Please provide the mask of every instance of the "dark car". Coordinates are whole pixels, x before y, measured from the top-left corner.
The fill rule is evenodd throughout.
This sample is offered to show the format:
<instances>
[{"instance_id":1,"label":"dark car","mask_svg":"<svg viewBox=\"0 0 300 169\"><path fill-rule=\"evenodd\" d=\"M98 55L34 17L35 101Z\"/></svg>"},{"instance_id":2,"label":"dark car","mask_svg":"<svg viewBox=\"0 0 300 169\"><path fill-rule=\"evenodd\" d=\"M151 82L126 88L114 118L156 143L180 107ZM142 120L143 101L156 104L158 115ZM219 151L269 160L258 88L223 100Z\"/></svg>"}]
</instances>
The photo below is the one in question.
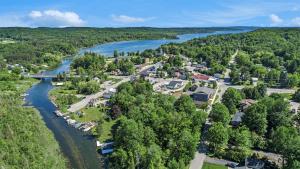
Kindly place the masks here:
<instances>
[{"instance_id":1,"label":"dark car","mask_svg":"<svg viewBox=\"0 0 300 169\"><path fill-rule=\"evenodd\" d=\"M237 167L237 164L233 163L227 163L226 166L233 168Z\"/></svg>"}]
</instances>

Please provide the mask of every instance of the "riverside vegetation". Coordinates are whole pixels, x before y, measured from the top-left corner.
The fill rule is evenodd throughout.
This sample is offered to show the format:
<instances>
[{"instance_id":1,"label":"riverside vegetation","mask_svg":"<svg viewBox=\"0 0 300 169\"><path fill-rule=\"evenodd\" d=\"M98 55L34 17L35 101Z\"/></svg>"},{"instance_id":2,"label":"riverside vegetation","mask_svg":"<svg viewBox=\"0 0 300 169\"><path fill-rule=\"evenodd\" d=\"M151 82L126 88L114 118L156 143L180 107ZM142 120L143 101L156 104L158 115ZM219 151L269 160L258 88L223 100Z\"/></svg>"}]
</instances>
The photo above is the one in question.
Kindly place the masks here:
<instances>
[{"instance_id":1,"label":"riverside vegetation","mask_svg":"<svg viewBox=\"0 0 300 169\"><path fill-rule=\"evenodd\" d=\"M37 81L32 79L24 79L18 74L11 72L4 68L0 68L0 105L1 109L0 114L0 168L7 168L18 169L16 168L32 169L49 168L54 169L59 168L61 169L66 168L66 162L52 133L47 128L41 119L41 117L35 109L31 108L23 107L22 97L20 95L26 91L29 87Z\"/></svg>"}]
</instances>

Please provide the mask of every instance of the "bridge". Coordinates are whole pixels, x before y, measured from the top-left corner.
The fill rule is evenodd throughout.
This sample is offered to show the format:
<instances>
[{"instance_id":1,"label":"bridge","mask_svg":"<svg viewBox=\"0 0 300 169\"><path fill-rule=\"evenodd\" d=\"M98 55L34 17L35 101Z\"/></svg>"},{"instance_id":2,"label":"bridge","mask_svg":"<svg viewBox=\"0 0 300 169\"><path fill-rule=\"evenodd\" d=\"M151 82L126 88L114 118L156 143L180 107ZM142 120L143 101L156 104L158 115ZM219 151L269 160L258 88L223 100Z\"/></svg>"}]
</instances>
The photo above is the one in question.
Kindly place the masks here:
<instances>
[{"instance_id":1,"label":"bridge","mask_svg":"<svg viewBox=\"0 0 300 169\"><path fill-rule=\"evenodd\" d=\"M53 75L39 74L34 74L30 75L29 73L29 75L25 75L23 76L28 78L43 79L50 78L54 79L58 78L58 75L55 75L51 74ZM83 76L77 75L69 76L71 75L66 75L66 78L74 77L75 78L79 78Z\"/></svg>"},{"instance_id":2,"label":"bridge","mask_svg":"<svg viewBox=\"0 0 300 169\"><path fill-rule=\"evenodd\" d=\"M50 75L38 74L35 74L31 75L27 75L24 77L31 78L39 79L52 78L57 78L57 75Z\"/></svg>"}]
</instances>

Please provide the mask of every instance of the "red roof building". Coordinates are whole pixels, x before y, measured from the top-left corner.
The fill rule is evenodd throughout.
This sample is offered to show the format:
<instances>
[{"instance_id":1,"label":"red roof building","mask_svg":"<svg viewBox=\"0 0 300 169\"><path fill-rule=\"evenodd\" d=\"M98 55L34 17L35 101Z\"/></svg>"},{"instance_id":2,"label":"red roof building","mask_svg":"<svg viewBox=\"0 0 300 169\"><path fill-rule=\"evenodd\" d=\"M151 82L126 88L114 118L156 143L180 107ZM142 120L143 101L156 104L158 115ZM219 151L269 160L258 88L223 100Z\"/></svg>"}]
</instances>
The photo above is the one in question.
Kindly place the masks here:
<instances>
[{"instance_id":1,"label":"red roof building","mask_svg":"<svg viewBox=\"0 0 300 169\"><path fill-rule=\"evenodd\" d=\"M195 74L192 76L194 80L206 81L209 80L209 76L202 74Z\"/></svg>"}]
</instances>

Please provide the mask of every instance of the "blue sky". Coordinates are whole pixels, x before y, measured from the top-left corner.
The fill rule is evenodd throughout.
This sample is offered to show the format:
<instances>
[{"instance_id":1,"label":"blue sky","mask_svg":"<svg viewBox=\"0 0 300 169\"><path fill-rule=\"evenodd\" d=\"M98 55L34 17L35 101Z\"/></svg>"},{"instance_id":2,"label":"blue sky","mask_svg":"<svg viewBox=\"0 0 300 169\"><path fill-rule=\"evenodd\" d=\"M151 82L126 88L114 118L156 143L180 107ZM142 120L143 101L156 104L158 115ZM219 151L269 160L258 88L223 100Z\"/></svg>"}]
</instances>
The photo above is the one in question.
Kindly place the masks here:
<instances>
[{"instance_id":1,"label":"blue sky","mask_svg":"<svg viewBox=\"0 0 300 169\"><path fill-rule=\"evenodd\" d=\"M35 27L44 26L54 27L77 26L102 27L116 27L139 26L168 27L199 27L222 26L300 26L300 0L0 0L0 27L21 26Z\"/></svg>"}]
</instances>

